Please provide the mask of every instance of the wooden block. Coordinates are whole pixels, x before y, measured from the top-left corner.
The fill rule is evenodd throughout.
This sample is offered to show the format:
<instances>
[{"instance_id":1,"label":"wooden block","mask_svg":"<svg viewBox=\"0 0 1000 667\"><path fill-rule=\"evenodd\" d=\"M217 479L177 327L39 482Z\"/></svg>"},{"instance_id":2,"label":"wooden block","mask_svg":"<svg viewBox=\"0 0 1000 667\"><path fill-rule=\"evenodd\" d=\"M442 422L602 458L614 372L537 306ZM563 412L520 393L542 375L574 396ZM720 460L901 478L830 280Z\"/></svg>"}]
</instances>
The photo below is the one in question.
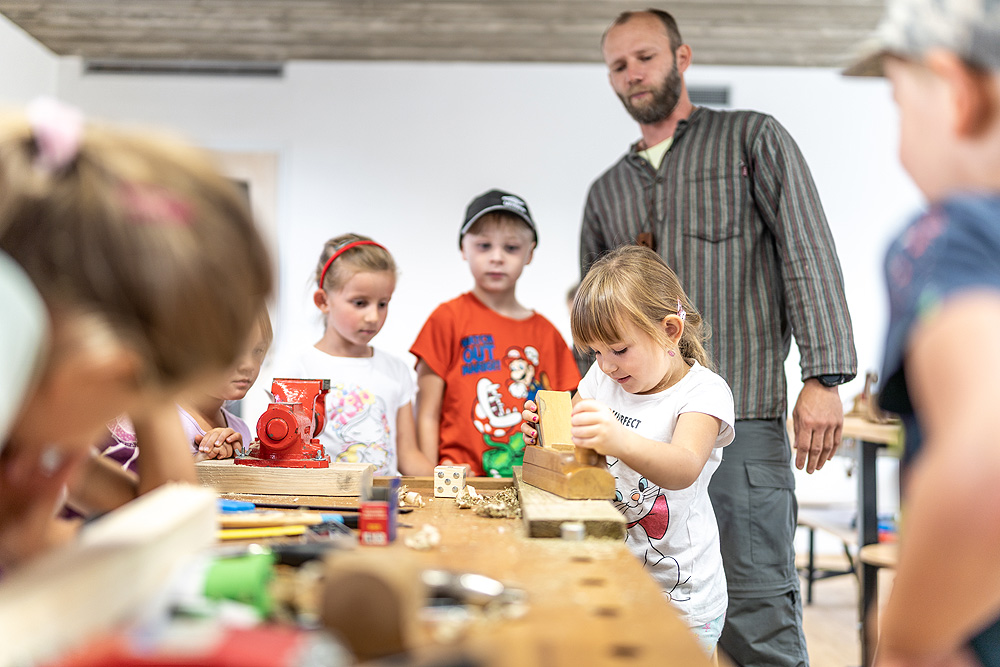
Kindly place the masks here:
<instances>
[{"instance_id":1,"label":"wooden block","mask_svg":"<svg viewBox=\"0 0 1000 667\"><path fill-rule=\"evenodd\" d=\"M569 392L561 391L539 390L535 396L535 401L539 418L538 429L539 435L538 442L539 446L551 448L556 445L572 446L571 425L572 399Z\"/></svg>"},{"instance_id":2,"label":"wooden block","mask_svg":"<svg viewBox=\"0 0 1000 667\"><path fill-rule=\"evenodd\" d=\"M320 618L323 626L345 642L357 658L363 662L411 651L425 641L420 625L421 612L427 600L427 590L422 580L420 561L410 553L404 551L380 552L367 549L355 552L339 551L326 559L320 601Z\"/></svg>"},{"instance_id":3,"label":"wooden block","mask_svg":"<svg viewBox=\"0 0 1000 667\"><path fill-rule=\"evenodd\" d=\"M375 467L371 464L341 463L331 463L329 468L296 468L235 466L232 459L203 461L196 464L199 483L215 488L218 493L240 493L290 495L359 497L363 489L371 487Z\"/></svg>"},{"instance_id":4,"label":"wooden block","mask_svg":"<svg viewBox=\"0 0 1000 667\"><path fill-rule=\"evenodd\" d=\"M575 447L572 440L571 427L572 400L569 392L559 391L539 390L534 398L537 405L539 418L538 429L539 436L538 441L540 447L573 452L576 459L579 463L590 465L597 465L602 464L599 454L589 449Z\"/></svg>"},{"instance_id":5,"label":"wooden block","mask_svg":"<svg viewBox=\"0 0 1000 667\"><path fill-rule=\"evenodd\" d=\"M464 466L436 466L434 469L434 497L457 497L458 493L466 486L466 477L468 469Z\"/></svg>"},{"instance_id":6,"label":"wooden block","mask_svg":"<svg viewBox=\"0 0 1000 667\"><path fill-rule=\"evenodd\" d=\"M153 490L85 526L78 539L11 572L0 581L0 626L4 640L0 644L0 665L22 665L48 663L53 657L146 612L187 558L215 544L216 495L201 487L170 483Z\"/></svg>"},{"instance_id":7,"label":"wooden block","mask_svg":"<svg viewBox=\"0 0 1000 667\"><path fill-rule=\"evenodd\" d=\"M529 537L561 537L561 524L568 522L578 522L583 523L587 537L610 538L624 540L626 532L626 522L624 516L614 508L612 504L605 500L572 500L563 498L527 483L522 477L522 467L514 467L514 477L520 502L525 529Z\"/></svg>"}]
</instances>

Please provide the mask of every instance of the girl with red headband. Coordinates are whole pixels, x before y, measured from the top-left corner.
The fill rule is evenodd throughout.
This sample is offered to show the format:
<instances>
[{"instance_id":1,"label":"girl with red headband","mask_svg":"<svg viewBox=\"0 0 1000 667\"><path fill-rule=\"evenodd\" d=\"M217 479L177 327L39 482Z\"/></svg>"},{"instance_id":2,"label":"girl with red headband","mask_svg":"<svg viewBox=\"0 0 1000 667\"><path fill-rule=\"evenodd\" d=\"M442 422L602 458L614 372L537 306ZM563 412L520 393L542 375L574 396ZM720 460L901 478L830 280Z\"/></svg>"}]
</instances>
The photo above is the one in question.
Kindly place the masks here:
<instances>
[{"instance_id":1,"label":"girl with red headband","mask_svg":"<svg viewBox=\"0 0 1000 667\"><path fill-rule=\"evenodd\" d=\"M397 266L388 250L369 238L354 233L331 238L325 245L316 268L317 287L312 298L324 317L324 334L318 342L303 351L282 370L282 376L330 379L331 390L326 399L327 424L319 438L333 461L370 463L376 466L376 475L432 475L434 465L418 450L412 404L416 387L411 372L404 362L372 346L371 341L384 325L397 277Z\"/></svg>"}]
</instances>

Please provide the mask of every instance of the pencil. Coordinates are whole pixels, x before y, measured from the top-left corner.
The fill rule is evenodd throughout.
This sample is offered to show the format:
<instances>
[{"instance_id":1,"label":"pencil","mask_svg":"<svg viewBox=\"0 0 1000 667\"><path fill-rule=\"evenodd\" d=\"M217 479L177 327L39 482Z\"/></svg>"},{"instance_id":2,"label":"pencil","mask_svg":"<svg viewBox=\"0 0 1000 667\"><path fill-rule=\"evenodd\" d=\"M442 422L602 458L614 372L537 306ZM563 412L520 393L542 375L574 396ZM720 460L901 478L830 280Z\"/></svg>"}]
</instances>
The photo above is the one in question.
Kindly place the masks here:
<instances>
[{"instance_id":1,"label":"pencil","mask_svg":"<svg viewBox=\"0 0 1000 667\"><path fill-rule=\"evenodd\" d=\"M219 528L227 529L236 528L252 528L272 526L295 525L311 525L333 521L343 523L344 516L335 513L266 511L259 512L222 513L217 516Z\"/></svg>"},{"instance_id":2,"label":"pencil","mask_svg":"<svg viewBox=\"0 0 1000 667\"><path fill-rule=\"evenodd\" d=\"M252 539L268 537L301 535L305 533L307 529L306 525L299 524L297 525L274 526L255 528L245 528L223 529L217 531L217 538L221 540L238 539Z\"/></svg>"}]
</instances>

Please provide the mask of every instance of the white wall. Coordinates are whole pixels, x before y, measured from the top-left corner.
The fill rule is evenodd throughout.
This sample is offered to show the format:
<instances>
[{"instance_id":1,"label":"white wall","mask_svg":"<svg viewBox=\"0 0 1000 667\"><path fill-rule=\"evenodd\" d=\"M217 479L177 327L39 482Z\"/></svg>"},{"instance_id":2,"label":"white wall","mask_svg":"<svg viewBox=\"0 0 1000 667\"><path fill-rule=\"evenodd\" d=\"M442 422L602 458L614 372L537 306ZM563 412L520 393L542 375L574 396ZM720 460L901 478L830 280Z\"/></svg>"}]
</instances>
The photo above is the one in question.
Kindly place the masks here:
<instances>
[{"instance_id":1,"label":"white wall","mask_svg":"<svg viewBox=\"0 0 1000 667\"><path fill-rule=\"evenodd\" d=\"M4 16L0 14L0 107L20 106L37 96L55 94L56 88L57 60L51 53Z\"/></svg>"},{"instance_id":2,"label":"white wall","mask_svg":"<svg viewBox=\"0 0 1000 667\"><path fill-rule=\"evenodd\" d=\"M494 186L525 196L540 227L540 245L518 288L521 300L549 317L568 335L565 291L578 279L577 256L579 223L587 186L637 138L637 129L610 90L603 65L544 64L340 63L293 62L281 79L216 78L167 76L83 75L78 59L42 57L33 44L18 44L16 56L32 62L33 75L0 72L0 99L18 100L53 90L49 70L57 63L56 93L94 116L117 121L171 126L206 147L223 150L276 153L279 159L276 256L281 268L276 345L282 348L313 343L322 331L311 298L310 277L324 239L349 230L367 234L390 247L402 271L386 326L374 342L402 357L434 305L472 286L457 248L457 234L466 204L474 196ZM833 70L694 66L687 72L689 85L730 85L732 107L757 109L775 115L800 143L820 189L841 258L862 371L877 368L886 316L880 262L888 237L921 202L896 162L896 116L885 81L846 79ZM824 482L800 481L800 493L851 492L842 472ZM0 16L0 58L11 48L6 32L25 40ZM792 401L799 387L795 350L789 362ZM842 389L845 401L862 389L860 379Z\"/></svg>"},{"instance_id":3,"label":"white wall","mask_svg":"<svg viewBox=\"0 0 1000 667\"><path fill-rule=\"evenodd\" d=\"M471 280L457 251L457 230L469 198L494 186L525 196L540 226L540 244L518 290L521 300L544 313L566 332L565 292L577 278L578 225L588 184L618 157L638 132L611 92L601 65L386 63L290 63L282 80L81 74L78 60L61 60L58 93L93 115L113 120L169 125L209 148L278 153L278 256L281 266L279 346L312 342L321 333L310 298L309 277L324 239L346 231L366 233L390 247L402 270L387 325L375 343L404 356L421 323L436 304L471 286ZM833 70L691 67L689 83L731 85L733 106L770 112L788 127L807 156L823 198L843 264L862 370L877 367L885 318L880 265L886 239L920 201L896 163L895 113L884 81L845 79ZM861 389L858 381L842 390L846 398ZM798 378L793 357L790 377Z\"/></svg>"}]
</instances>

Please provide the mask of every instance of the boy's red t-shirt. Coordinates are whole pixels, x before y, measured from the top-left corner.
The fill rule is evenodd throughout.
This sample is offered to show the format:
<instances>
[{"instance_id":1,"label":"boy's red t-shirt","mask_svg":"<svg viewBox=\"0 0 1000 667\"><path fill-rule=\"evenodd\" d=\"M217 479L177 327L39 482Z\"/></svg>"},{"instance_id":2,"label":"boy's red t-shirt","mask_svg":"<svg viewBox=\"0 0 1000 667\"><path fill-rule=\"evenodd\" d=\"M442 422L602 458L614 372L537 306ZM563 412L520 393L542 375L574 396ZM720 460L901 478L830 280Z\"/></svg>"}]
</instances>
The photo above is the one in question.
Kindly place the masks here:
<instances>
[{"instance_id":1,"label":"boy's red t-shirt","mask_svg":"<svg viewBox=\"0 0 1000 667\"><path fill-rule=\"evenodd\" d=\"M425 323L410 351L446 382L440 424L439 464L470 464L474 474L507 477L512 475L512 467L522 464L524 444L520 428L522 405L540 389L573 391L578 387L580 376L572 352L559 332L547 319L537 313L524 320L515 320L496 313L471 293L466 293L437 307Z\"/></svg>"}]
</instances>

